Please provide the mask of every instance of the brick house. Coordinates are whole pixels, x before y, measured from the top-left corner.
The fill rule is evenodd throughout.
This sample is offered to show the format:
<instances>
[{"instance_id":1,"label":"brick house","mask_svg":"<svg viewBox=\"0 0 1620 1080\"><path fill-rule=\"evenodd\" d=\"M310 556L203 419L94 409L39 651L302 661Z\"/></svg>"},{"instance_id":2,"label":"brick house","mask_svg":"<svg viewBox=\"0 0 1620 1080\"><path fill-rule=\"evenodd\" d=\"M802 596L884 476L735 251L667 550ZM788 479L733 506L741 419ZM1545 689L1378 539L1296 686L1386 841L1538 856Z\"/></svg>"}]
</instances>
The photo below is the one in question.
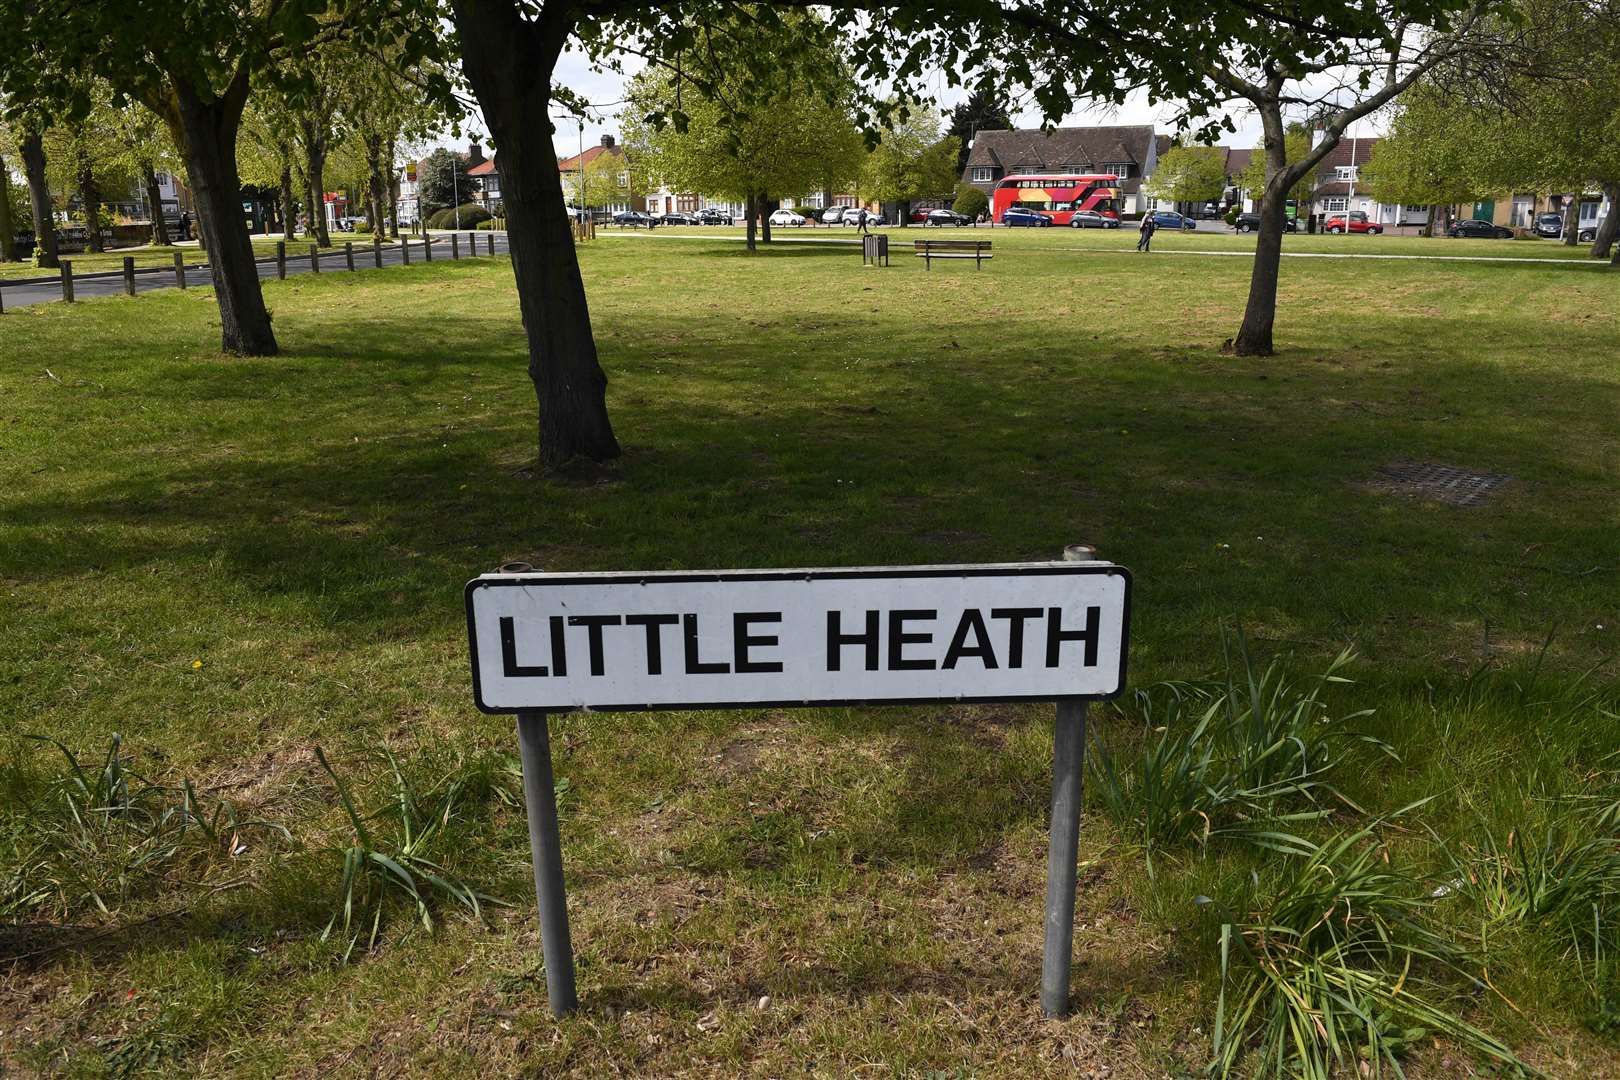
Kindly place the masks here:
<instances>
[{"instance_id":1,"label":"brick house","mask_svg":"<svg viewBox=\"0 0 1620 1080\"><path fill-rule=\"evenodd\" d=\"M1048 133L1039 129L983 129L975 135L961 180L991 195L998 181L1009 176L1049 173L1111 173L1121 177L1120 213L1141 213L1149 204L1142 190L1143 181L1152 175L1160 152L1170 143L1166 136L1156 136L1151 125L1057 128Z\"/></svg>"}]
</instances>

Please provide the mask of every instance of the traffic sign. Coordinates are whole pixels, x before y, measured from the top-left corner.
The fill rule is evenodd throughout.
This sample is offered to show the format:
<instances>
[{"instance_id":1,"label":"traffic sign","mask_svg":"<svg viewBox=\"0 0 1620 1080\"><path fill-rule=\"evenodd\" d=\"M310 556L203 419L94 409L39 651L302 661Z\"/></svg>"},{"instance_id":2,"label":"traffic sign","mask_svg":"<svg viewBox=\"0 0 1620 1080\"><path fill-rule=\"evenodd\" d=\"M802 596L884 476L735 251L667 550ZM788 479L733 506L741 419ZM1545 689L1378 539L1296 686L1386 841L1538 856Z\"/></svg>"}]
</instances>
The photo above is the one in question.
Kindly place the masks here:
<instances>
[{"instance_id":1,"label":"traffic sign","mask_svg":"<svg viewBox=\"0 0 1620 1080\"><path fill-rule=\"evenodd\" d=\"M945 701L975 702L1113 696L1124 687L1129 572L1108 563L1052 562L947 566L601 574L490 574L472 580L466 591L475 702L485 712L554 709L628 710Z\"/></svg>"}]
</instances>

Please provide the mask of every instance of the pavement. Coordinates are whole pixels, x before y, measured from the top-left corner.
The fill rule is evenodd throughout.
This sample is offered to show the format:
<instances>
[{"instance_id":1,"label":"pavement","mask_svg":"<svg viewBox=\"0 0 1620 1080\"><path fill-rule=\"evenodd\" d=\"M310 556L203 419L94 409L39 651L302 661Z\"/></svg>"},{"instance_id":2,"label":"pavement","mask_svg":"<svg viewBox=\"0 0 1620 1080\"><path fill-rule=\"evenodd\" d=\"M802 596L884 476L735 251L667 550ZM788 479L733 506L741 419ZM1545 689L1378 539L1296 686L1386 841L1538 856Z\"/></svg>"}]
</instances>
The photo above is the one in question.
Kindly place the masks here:
<instances>
[{"instance_id":1,"label":"pavement","mask_svg":"<svg viewBox=\"0 0 1620 1080\"><path fill-rule=\"evenodd\" d=\"M5 310L62 301L60 279L54 276L48 283L12 285L0 278L0 296ZM125 294L121 270L110 274L74 275L75 300ZM177 286L176 275L172 266L138 268L135 277L136 294ZM189 262L190 258L205 255L194 245L178 245L188 256L184 277L187 287L211 287L213 283L208 264ZM312 272L307 241L288 242L286 266L288 276ZM371 241L357 238L353 241L356 272L376 270ZM505 232L483 231L469 234L477 237L478 257L487 257L489 236L494 238L496 255L509 253ZM321 252L319 260L321 273L347 273L345 251L340 248ZM451 258L449 233L432 233L434 261ZM383 268L402 265L404 256L398 244L382 248ZM256 260L260 280L278 277L274 257ZM424 247L421 237L408 237L412 264L424 261ZM463 231L458 244L461 258L469 258L466 241L469 232ZM333 238L340 245L346 241L340 235ZM128 249L123 254L137 254L140 249Z\"/></svg>"}]
</instances>

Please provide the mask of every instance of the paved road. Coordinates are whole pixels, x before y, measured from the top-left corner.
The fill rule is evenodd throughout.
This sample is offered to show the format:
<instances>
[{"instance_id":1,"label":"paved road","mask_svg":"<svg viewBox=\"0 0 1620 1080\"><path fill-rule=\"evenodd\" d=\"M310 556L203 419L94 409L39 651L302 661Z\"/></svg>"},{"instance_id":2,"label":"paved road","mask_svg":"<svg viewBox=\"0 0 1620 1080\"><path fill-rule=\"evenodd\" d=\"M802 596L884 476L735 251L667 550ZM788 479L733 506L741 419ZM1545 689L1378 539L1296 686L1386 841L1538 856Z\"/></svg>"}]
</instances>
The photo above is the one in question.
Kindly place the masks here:
<instances>
[{"instance_id":1,"label":"paved road","mask_svg":"<svg viewBox=\"0 0 1620 1080\"><path fill-rule=\"evenodd\" d=\"M29 285L9 285L0 280L0 296L6 310L63 300L59 279L48 283ZM121 273L116 272L111 276L74 276L75 300L124 294L124 283ZM154 269L137 269L135 288L137 293L176 286L176 276L172 267L161 267ZM185 278L188 287L212 286L211 273L203 263L193 264L190 260L205 257L193 246L187 251L188 259ZM287 275L311 273L307 242L288 243ZM505 232L475 232L479 257L487 257L489 238L494 237L494 253L504 255L509 250ZM345 253L341 247L334 251L322 251L319 261L321 273L347 273ZM354 254L356 271L376 269L370 240L356 240ZM450 233L434 233L433 259L437 261L451 258ZM398 245L382 248L382 260L384 268L401 265L404 257ZM257 268L259 279L274 279L277 274L275 260L271 258L258 261ZM422 263L425 247L420 237L409 240L411 263ZM461 258L468 258L467 233L462 232L458 244Z\"/></svg>"}]
</instances>

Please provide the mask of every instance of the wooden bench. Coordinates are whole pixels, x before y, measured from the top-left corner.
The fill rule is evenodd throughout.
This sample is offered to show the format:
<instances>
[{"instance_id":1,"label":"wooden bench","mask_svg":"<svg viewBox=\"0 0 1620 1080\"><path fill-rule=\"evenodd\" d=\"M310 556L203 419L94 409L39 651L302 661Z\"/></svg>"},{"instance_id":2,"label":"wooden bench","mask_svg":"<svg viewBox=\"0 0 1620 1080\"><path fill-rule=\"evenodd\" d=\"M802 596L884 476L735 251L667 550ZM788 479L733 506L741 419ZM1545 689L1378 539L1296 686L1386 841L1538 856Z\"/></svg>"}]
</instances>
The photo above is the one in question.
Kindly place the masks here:
<instances>
[{"instance_id":1,"label":"wooden bench","mask_svg":"<svg viewBox=\"0 0 1620 1080\"><path fill-rule=\"evenodd\" d=\"M925 259L925 269L931 269L931 262L933 258L948 259L973 259L977 269L982 265L982 261L992 258L990 240L919 240L914 243L916 256Z\"/></svg>"}]
</instances>

